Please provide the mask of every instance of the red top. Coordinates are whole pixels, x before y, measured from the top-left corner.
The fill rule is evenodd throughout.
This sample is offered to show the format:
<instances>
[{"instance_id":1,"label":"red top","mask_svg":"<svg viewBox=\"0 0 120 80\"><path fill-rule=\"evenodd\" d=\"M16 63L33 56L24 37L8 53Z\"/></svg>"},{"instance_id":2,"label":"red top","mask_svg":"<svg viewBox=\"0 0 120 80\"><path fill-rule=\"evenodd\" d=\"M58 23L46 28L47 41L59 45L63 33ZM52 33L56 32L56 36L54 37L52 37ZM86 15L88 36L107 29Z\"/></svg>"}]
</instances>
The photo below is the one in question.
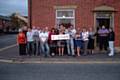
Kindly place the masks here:
<instances>
[{"instance_id":1,"label":"red top","mask_svg":"<svg viewBox=\"0 0 120 80\"><path fill-rule=\"evenodd\" d=\"M20 44L26 44L26 38L24 33L22 32L18 34L17 39L17 43Z\"/></svg>"},{"instance_id":2,"label":"red top","mask_svg":"<svg viewBox=\"0 0 120 80\"><path fill-rule=\"evenodd\" d=\"M51 32L50 31L48 38L48 43L51 44L55 41L51 40L51 36L56 34Z\"/></svg>"}]
</instances>

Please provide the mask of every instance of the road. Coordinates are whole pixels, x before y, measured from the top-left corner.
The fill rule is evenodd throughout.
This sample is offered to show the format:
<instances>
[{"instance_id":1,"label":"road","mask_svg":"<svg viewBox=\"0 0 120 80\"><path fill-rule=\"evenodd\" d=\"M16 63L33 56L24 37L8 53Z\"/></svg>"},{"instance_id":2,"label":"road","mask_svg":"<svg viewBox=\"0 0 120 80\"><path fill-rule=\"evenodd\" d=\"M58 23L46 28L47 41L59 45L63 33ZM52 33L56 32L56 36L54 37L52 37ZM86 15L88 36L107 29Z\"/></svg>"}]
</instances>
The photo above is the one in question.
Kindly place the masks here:
<instances>
[{"instance_id":1,"label":"road","mask_svg":"<svg viewBox=\"0 0 120 80\"><path fill-rule=\"evenodd\" d=\"M45 63L37 64L28 64L16 63L18 64L12 63L0 63L0 80L120 80L120 64L91 64L93 63L89 64L63 64L65 63L60 64L54 63L56 64L46 64L48 63L44 64Z\"/></svg>"},{"instance_id":2,"label":"road","mask_svg":"<svg viewBox=\"0 0 120 80\"><path fill-rule=\"evenodd\" d=\"M16 35L14 34L6 34L8 35L4 35L0 36L0 48L3 48L11 45L16 44Z\"/></svg>"}]
</instances>

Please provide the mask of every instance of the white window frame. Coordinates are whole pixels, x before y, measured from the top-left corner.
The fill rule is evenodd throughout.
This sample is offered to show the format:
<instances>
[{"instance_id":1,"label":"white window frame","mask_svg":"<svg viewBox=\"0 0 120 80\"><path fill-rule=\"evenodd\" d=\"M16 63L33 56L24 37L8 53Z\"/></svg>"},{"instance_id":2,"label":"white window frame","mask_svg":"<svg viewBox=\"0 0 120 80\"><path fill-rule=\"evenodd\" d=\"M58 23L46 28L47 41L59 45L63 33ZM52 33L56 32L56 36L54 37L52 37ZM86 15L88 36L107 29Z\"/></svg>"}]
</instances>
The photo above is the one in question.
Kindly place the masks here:
<instances>
[{"instance_id":1,"label":"white window frame","mask_svg":"<svg viewBox=\"0 0 120 80\"><path fill-rule=\"evenodd\" d=\"M73 19L73 25L75 28L75 9L57 9L56 12L56 17L55 21L56 19L56 23L57 25L57 20L60 19ZM59 17L57 16L58 12L59 11L73 11L73 17Z\"/></svg>"}]
</instances>

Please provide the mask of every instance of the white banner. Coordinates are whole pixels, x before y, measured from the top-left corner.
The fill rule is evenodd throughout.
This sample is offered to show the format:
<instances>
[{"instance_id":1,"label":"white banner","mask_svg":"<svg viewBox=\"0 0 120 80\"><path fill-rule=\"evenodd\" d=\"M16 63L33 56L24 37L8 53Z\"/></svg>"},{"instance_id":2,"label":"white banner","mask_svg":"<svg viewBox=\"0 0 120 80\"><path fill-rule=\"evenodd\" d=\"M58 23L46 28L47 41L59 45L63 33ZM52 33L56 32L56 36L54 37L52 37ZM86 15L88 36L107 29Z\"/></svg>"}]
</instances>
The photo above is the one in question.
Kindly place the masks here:
<instances>
[{"instance_id":1,"label":"white banner","mask_svg":"<svg viewBox=\"0 0 120 80\"><path fill-rule=\"evenodd\" d=\"M53 35L51 36L51 40L66 40L70 39L70 38L69 34L65 34L61 35Z\"/></svg>"}]
</instances>

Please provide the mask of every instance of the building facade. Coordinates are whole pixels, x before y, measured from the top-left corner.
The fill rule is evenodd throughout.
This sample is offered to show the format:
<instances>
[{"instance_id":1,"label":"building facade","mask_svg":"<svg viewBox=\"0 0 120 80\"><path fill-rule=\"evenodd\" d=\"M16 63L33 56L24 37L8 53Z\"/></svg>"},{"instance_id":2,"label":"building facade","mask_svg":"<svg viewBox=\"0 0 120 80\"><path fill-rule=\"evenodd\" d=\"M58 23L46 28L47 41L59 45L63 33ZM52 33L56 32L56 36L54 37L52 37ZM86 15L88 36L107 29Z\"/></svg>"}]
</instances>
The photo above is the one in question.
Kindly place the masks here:
<instances>
[{"instance_id":1,"label":"building facade","mask_svg":"<svg viewBox=\"0 0 120 80\"><path fill-rule=\"evenodd\" d=\"M96 31L99 26L105 25L107 27L105 28L113 27L113 28L115 31L116 36L115 45L118 46L120 45L120 0L28 0L29 20L29 25L32 26L38 26L42 28L46 26L50 27L50 28L55 26L58 27L58 25L63 23L66 24L70 24L74 25L75 28L80 28L85 27L90 28L88 27L93 27L94 31Z\"/></svg>"},{"instance_id":2,"label":"building facade","mask_svg":"<svg viewBox=\"0 0 120 80\"><path fill-rule=\"evenodd\" d=\"M0 14L0 33L2 33L8 29L9 28L10 30L11 26L11 21L10 17L6 16L1 16Z\"/></svg>"}]
</instances>

